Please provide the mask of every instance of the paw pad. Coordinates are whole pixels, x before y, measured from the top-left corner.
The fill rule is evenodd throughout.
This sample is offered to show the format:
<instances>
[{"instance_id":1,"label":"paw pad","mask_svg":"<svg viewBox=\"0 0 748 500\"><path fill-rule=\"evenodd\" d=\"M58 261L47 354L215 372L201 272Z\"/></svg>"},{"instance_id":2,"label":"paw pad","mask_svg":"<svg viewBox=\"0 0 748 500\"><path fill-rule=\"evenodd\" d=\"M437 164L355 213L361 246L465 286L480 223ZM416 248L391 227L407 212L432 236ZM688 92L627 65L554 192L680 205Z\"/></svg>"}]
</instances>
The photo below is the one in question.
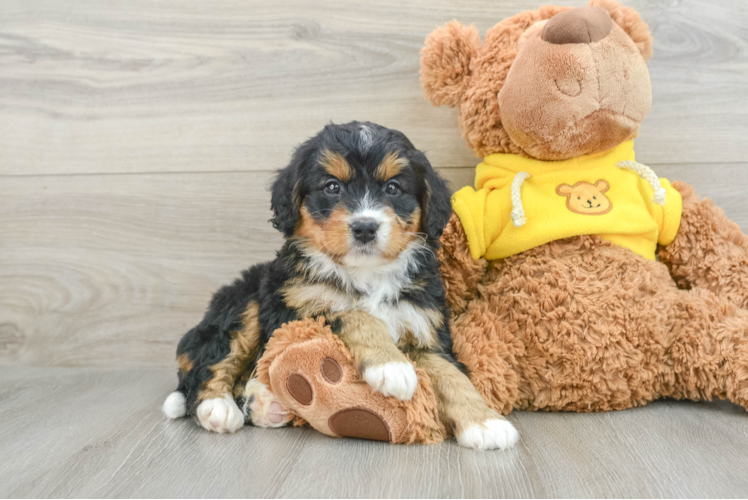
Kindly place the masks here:
<instances>
[{"instance_id":1,"label":"paw pad","mask_svg":"<svg viewBox=\"0 0 748 500\"><path fill-rule=\"evenodd\" d=\"M311 405L313 398L313 391L311 386L307 380L301 375L295 373L289 376L286 381L286 386L289 393L296 401L305 406Z\"/></svg>"},{"instance_id":2,"label":"paw pad","mask_svg":"<svg viewBox=\"0 0 748 500\"><path fill-rule=\"evenodd\" d=\"M338 362L334 358L327 357L322 361L320 369L322 375L325 380L329 383L333 385L339 383L342 379L343 372Z\"/></svg>"},{"instance_id":3,"label":"paw pad","mask_svg":"<svg viewBox=\"0 0 748 500\"><path fill-rule=\"evenodd\" d=\"M329 418L328 424L331 430L340 436L390 442L392 441L391 433L387 424L381 416L370 410L363 408L351 408L338 411Z\"/></svg>"}]
</instances>

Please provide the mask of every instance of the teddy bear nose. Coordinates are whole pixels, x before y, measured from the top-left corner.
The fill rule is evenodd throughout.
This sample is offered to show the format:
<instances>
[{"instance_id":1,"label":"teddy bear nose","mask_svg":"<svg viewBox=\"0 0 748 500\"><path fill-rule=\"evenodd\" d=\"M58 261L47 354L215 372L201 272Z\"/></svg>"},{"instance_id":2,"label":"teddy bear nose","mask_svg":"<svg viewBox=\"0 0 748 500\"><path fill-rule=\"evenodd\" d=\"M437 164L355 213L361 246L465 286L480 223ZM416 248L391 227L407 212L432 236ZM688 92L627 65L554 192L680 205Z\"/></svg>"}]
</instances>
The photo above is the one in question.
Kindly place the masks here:
<instances>
[{"instance_id":1,"label":"teddy bear nose","mask_svg":"<svg viewBox=\"0 0 748 500\"><path fill-rule=\"evenodd\" d=\"M553 16L546 24L541 35L542 39L553 44L589 43L596 42L606 37L612 29L612 20L605 8L588 6L571 9Z\"/></svg>"}]
</instances>

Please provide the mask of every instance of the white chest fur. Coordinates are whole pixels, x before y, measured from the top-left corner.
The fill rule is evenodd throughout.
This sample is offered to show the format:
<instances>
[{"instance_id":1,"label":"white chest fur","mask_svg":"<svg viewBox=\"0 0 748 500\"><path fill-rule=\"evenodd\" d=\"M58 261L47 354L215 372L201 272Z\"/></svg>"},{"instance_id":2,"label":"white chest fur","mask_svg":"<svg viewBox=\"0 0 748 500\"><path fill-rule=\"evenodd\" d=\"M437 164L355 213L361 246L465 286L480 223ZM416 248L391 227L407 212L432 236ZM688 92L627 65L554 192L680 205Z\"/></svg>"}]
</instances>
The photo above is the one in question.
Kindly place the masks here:
<instances>
[{"instance_id":1,"label":"white chest fur","mask_svg":"<svg viewBox=\"0 0 748 500\"><path fill-rule=\"evenodd\" d=\"M339 290L332 290L328 285L318 284L305 286L302 293L297 294L297 302L304 302L311 310L327 310L331 312L339 312L351 310L365 311L385 323L394 342L399 342L405 335L410 335L416 344L424 346L433 343L435 330L440 324L442 319L438 311L424 309L399 298L402 290L411 285L409 266L413 265L413 254L421 249L416 247L407 249L395 261L382 265L378 263L352 267L338 265L321 253L310 254L312 274L325 279L334 279L342 284L342 288L352 293L345 293Z\"/></svg>"}]
</instances>

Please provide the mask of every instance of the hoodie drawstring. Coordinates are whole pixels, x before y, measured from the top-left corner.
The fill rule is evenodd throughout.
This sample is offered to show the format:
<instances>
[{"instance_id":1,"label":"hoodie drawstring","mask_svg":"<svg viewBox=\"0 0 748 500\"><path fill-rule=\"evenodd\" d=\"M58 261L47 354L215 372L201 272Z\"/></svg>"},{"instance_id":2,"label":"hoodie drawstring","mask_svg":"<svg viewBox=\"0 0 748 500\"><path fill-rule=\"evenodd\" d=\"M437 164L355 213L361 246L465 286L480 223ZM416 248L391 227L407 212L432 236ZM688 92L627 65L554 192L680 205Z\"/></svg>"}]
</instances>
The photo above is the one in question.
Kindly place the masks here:
<instances>
[{"instance_id":1,"label":"hoodie drawstring","mask_svg":"<svg viewBox=\"0 0 748 500\"><path fill-rule=\"evenodd\" d=\"M525 213L523 207L521 195L521 186L524 181L530 177L530 174L526 172L518 172L513 179L511 187L511 196L512 206L511 217L514 227L520 227L526 223Z\"/></svg>"},{"instance_id":2,"label":"hoodie drawstring","mask_svg":"<svg viewBox=\"0 0 748 500\"><path fill-rule=\"evenodd\" d=\"M666 191L662 186L659 179L652 169L645 165L634 161L621 161L616 164L616 167L633 171L648 182L654 191L653 202L658 204L661 206L665 205Z\"/></svg>"}]
</instances>

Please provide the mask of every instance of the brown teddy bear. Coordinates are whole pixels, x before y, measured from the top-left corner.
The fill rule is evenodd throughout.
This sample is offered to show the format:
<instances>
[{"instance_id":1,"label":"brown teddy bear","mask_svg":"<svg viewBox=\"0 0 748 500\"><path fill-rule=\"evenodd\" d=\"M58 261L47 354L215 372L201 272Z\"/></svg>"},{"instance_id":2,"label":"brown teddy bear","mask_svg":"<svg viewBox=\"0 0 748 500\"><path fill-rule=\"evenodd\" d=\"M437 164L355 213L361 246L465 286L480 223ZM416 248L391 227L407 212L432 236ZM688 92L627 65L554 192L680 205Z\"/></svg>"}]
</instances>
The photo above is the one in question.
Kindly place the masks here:
<instances>
[{"instance_id":1,"label":"brown teddy bear","mask_svg":"<svg viewBox=\"0 0 748 500\"><path fill-rule=\"evenodd\" d=\"M583 8L547 6L503 20L487 32L482 45L477 30L454 21L430 34L422 51L421 79L427 98L436 105L457 106L463 137L483 162L477 167L475 188L465 188L453 196L454 214L442 238L440 256L450 309L455 352L488 405L505 414L513 409L587 412L630 408L663 397L705 400L724 398L746 407L748 399L748 242L738 227L708 200L700 199L688 184L658 179L650 169L635 161L632 141L651 105L651 91L646 61L652 54L652 36L638 13L611 0L593 0ZM409 443L439 441L453 431L439 416L427 376L419 372L420 385L412 401L402 402L376 394L362 381L345 348L323 323L305 321L289 324L276 333L259 365L258 374L300 424L305 419L321 432ZM289 392L288 378L298 371L313 383L307 405ZM359 411L336 423L336 415L345 408ZM326 359L334 359L334 369L325 369Z\"/></svg>"}]
</instances>

